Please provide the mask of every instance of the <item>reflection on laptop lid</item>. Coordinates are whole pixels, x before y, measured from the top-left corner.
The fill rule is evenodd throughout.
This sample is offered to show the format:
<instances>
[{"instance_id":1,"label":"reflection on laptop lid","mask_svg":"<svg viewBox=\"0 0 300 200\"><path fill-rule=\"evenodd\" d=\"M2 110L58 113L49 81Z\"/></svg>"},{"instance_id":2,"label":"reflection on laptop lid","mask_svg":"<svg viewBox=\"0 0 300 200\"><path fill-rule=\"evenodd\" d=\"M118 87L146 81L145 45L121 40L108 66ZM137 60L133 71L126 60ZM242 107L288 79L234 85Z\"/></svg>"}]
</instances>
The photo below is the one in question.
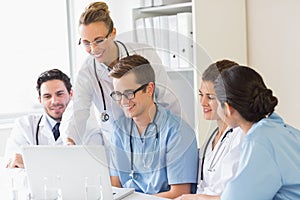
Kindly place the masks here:
<instances>
[{"instance_id":1,"label":"reflection on laptop lid","mask_svg":"<svg viewBox=\"0 0 300 200\"><path fill-rule=\"evenodd\" d=\"M81 200L85 199L86 180L101 180L103 199L113 199L112 191L106 155L105 147L101 145L97 146L81 146L77 145L73 146L31 146L23 147L23 156L25 168L27 172L31 192L34 199L44 199L44 192L45 180L56 182L52 180L59 180L59 187L62 193L62 198L65 200ZM128 190L124 189L119 192L126 193L125 195L115 194L123 197L133 192L133 188Z\"/></svg>"}]
</instances>

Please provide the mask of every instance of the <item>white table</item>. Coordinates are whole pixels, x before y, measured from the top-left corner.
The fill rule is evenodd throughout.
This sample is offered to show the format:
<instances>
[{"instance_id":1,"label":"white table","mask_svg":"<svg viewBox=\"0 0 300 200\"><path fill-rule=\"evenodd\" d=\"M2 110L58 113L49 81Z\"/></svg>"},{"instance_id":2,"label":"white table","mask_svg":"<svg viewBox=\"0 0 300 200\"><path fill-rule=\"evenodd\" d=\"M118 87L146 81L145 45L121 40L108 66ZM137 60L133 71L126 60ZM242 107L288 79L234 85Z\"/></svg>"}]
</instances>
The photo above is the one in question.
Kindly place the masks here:
<instances>
[{"instance_id":1,"label":"white table","mask_svg":"<svg viewBox=\"0 0 300 200\"><path fill-rule=\"evenodd\" d=\"M26 175L25 171L21 169L7 169L2 166L0 169L0 199L12 199L12 177L18 177L20 180L17 179L18 183L16 184L20 184L24 178ZM167 200L164 198L162 198L151 195L144 194L142 193L134 192L134 193L124 198L123 200L142 200L140 199L147 200ZM17 199L20 200L26 200L25 196L24 199Z\"/></svg>"},{"instance_id":2,"label":"white table","mask_svg":"<svg viewBox=\"0 0 300 200\"><path fill-rule=\"evenodd\" d=\"M145 200L166 200L166 198L157 197L152 195L142 194L143 193L134 192L134 193L124 198L123 200L142 200L140 199Z\"/></svg>"}]
</instances>

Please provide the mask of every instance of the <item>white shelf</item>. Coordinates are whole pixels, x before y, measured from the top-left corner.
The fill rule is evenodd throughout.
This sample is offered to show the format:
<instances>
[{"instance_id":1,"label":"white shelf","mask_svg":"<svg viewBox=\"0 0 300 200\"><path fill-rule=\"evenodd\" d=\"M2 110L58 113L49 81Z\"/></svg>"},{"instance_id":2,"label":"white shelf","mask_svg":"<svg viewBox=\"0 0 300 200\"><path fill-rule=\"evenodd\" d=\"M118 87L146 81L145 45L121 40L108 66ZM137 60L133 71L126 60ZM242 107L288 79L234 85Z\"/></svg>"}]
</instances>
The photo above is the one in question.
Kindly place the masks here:
<instances>
[{"instance_id":1,"label":"white shelf","mask_svg":"<svg viewBox=\"0 0 300 200\"><path fill-rule=\"evenodd\" d=\"M195 124L197 120L195 120L195 99L193 98L195 89L194 87L195 83L195 74L196 70L194 69L192 63L189 68L188 66L180 68L174 66L174 68L166 66L165 68L173 85L174 92L179 100L183 110L184 110L186 116L192 116L187 119L189 124L196 130ZM186 2L182 3L167 5L156 6L150 7L136 8L132 10L133 21L142 18L152 18L157 16L176 15L183 12L188 12L192 13L193 9L193 2ZM136 30L135 23L132 24L135 26L132 28ZM189 62L194 63L191 59ZM175 53L179 55L179 52ZM173 65L169 63L169 66Z\"/></svg>"},{"instance_id":2,"label":"white shelf","mask_svg":"<svg viewBox=\"0 0 300 200\"><path fill-rule=\"evenodd\" d=\"M141 13L145 13L149 14L168 15L175 14L181 12L192 12L192 2L188 2L184 3L175 4L167 5L157 6L142 8L135 8Z\"/></svg>"},{"instance_id":3,"label":"white shelf","mask_svg":"<svg viewBox=\"0 0 300 200\"><path fill-rule=\"evenodd\" d=\"M212 123L202 118L202 114L201 105L199 105L199 99L196 91L200 84L200 78L203 71L213 62L226 58L234 60L240 63L247 63L247 48L246 25L246 1L242 0L229 0L225 1L211 0L192 0L192 2L182 3L169 5L140 8L136 8L132 10L133 18L134 21L140 18L144 18L167 15L173 15L184 12L192 12L193 38L193 60L189 61L193 63L193 67L187 68L166 68L167 72L171 77L171 79L175 84L179 97L183 99L182 101L188 116L194 119L194 127L198 137L199 144L201 145L207 134L211 132L210 127ZM134 22L133 30L137 29ZM182 85L182 78L184 83Z\"/></svg>"}]
</instances>

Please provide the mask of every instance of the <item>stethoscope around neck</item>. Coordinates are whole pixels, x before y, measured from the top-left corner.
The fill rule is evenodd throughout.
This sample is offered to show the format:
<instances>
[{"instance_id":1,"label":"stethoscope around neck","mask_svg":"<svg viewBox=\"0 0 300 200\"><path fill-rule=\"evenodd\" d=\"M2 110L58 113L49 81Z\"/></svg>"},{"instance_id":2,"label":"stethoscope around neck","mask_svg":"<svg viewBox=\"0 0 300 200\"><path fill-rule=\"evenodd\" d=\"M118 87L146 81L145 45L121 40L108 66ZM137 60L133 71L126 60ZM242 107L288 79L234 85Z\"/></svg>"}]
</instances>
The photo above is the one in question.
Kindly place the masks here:
<instances>
[{"instance_id":1,"label":"stethoscope around neck","mask_svg":"<svg viewBox=\"0 0 300 200\"><path fill-rule=\"evenodd\" d=\"M130 175L131 179L134 179L134 172L133 165L134 161L133 144L132 140L133 138L132 134L133 126L133 119L131 119L130 134L130 145L131 161L130 165L131 165L129 177ZM154 144L153 151L157 148L158 138L158 134L159 134L157 125L155 122L156 116L158 111L157 106L155 103L156 111L153 120L148 124L145 130L145 131L144 135L146 135L149 127L152 123L155 127L155 131L156 131ZM143 163L144 167L150 169L150 168L152 164L154 159L155 153L153 153L152 157L149 162L150 163L146 163L145 159L145 155L142 156L144 156ZM144 138L144 139L145 145L144 143L143 149L146 144L146 138ZM145 153L144 150L143 150L143 154Z\"/></svg>"},{"instance_id":2,"label":"stethoscope around neck","mask_svg":"<svg viewBox=\"0 0 300 200\"><path fill-rule=\"evenodd\" d=\"M36 144L37 145L39 145L39 141L38 137L39 129L40 124L43 117L43 116L42 114L38 121L35 134Z\"/></svg>"},{"instance_id":3,"label":"stethoscope around neck","mask_svg":"<svg viewBox=\"0 0 300 200\"><path fill-rule=\"evenodd\" d=\"M105 100L104 91L101 83L97 75L96 68L96 61L94 57L93 62L93 64L95 76L97 80L99 88L100 88L100 91L102 96L103 108L103 112L102 112L100 117L102 122L105 122L109 120L109 114L107 112L106 102ZM126 52L126 55L129 56L129 53L124 43L123 43L119 41L114 41L117 42L123 46Z\"/></svg>"},{"instance_id":4,"label":"stethoscope around neck","mask_svg":"<svg viewBox=\"0 0 300 200\"><path fill-rule=\"evenodd\" d=\"M36 145L39 145L39 141L38 137L40 122L41 124L41 120L43 116L43 114L39 119L39 120L37 124L35 135L36 137L35 136L36 141Z\"/></svg>"},{"instance_id":5,"label":"stethoscope around neck","mask_svg":"<svg viewBox=\"0 0 300 200\"><path fill-rule=\"evenodd\" d=\"M204 148L203 153L201 165L200 176L200 180L203 180L203 173L204 167L205 157L207 150L208 146L214 137L218 132L219 129L217 127L210 136ZM232 133L233 129L231 128L225 132L221 140L221 144L220 143L218 150L217 148L217 152L216 152L214 157L211 163L211 165L209 169L209 171L212 171L212 163L215 159L216 153L217 155L220 148L220 145L222 144L224 140L231 131Z\"/></svg>"}]
</instances>

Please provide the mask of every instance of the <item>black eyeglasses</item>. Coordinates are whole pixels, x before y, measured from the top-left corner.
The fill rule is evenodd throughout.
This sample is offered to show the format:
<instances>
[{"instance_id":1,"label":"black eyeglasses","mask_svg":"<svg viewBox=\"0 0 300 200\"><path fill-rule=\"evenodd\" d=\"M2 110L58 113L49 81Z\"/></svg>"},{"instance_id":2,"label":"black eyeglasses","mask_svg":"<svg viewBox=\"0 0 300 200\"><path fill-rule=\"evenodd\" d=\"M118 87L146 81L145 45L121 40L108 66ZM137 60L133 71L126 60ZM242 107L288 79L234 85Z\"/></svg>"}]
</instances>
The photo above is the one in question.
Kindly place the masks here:
<instances>
[{"instance_id":1,"label":"black eyeglasses","mask_svg":"<svg viewBox=\"0 0 300 200\"><path fill-rule=\"evenodd\" d=\"M125 90L124 93L122 93L118 91L113 91L110 95L114 101L121 101L122 97L123 96L124 96L129 100L131 100L135 98L135 94L139 91L144 89L148 84L149 83L145 84L141 86L135 90Z\"/></svg>"},{"instance_id":2,"label":"black eyeglasses","mask_svg":"<svg viewBox=\"0 0 300 200\"><path fill-rule=\"evenodd\" d=\"M109 31L107 35L103 38L96 39L96 40L92 42L84 41L81 43L81 37L79 40L78 45L82 45L81 44L86 48L90 48L93 43L95 46L99 46L100 45L105 41L106 41L111 33L111 31Z\"/></svg>"}]
</instances>

